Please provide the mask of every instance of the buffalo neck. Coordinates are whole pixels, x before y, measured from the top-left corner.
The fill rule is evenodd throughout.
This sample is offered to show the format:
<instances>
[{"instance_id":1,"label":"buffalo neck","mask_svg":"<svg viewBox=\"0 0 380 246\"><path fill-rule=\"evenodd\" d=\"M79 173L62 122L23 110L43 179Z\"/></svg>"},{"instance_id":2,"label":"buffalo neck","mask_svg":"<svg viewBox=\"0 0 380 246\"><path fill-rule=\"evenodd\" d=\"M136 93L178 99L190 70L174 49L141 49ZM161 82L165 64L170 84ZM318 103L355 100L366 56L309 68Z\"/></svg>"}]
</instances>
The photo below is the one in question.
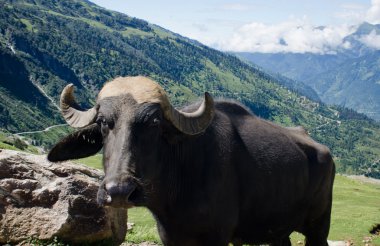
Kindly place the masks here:
<instances>
[{"instance_id":1,"label":"buffalo neck","mask_svg":"<svg viewBox=\"0 0 380 246\"><path fill-rule=\"evenodd\" d=\"M154 191L147 207L155 214L169 214L180 208L184 210L191 209L194 203L198 203L204 198L202 191L209 179L208 178L212 171L212 165L215 164L211 161L213 154L211 149L215 148L209 140L212 133L211 129L204 134L199 136L189 138L184 141L180 141L174 145L167 142L162 143L160 151L160 168L157 176L162 178L153 180ZM166 204L159 203L158 201L165 201Z\"/></svg>"}]
</instances>

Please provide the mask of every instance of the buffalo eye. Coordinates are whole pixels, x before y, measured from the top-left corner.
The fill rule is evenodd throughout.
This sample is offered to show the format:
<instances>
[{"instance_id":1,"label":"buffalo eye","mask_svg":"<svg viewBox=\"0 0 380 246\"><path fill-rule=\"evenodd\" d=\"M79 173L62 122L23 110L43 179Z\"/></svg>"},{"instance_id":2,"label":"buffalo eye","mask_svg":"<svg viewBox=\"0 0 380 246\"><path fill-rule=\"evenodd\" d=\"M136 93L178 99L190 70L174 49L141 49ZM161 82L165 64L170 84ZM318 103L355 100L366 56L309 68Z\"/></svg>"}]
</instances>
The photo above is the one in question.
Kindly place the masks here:
<instances>
[{"instance_id":1,"label":"buffalo eye","mask_svg":"<svg viewBox=\"0 0 380 246\"><path fill-rule=\"evenodd\" d=\"M151 122L151 126L155 126L159 125L161 121L160 120L158 117L157 117L153 118L153 120Z\"/></svg>"},{"instance_id":2,"label":"buffalo eye","mask_svg":"<svg viewBox=\"0 0 380 246\"><path fill-rule=\"evenodd\" d=\"M103 117L99 117L96 121L96 123L100 126L108 126L107 120L104 118Z\"/></svg>"},{"instance_id":3,"label":"buffalo eye","mask_svg":"<svg viewBox=\"0 0 380 246\"><path fill-rule=\"evenodd\" d=\"M104 132L109 129L112 129L114 125L113 122L114 121L108 120L104 117L99 117L96 121L96 122L100 127L101 125L102 132Z\"/></svg>"},{"instance_id":4,"label":"buffalo eye","mask_svg":"<svg viewBox=\"0 0 380 246\"><path fill-rule=\"evenodd\" d=\"M102 118L100 123L101 123L102 126L107 126L108 124L105 118Z\"/></svg>"}]
</instances>

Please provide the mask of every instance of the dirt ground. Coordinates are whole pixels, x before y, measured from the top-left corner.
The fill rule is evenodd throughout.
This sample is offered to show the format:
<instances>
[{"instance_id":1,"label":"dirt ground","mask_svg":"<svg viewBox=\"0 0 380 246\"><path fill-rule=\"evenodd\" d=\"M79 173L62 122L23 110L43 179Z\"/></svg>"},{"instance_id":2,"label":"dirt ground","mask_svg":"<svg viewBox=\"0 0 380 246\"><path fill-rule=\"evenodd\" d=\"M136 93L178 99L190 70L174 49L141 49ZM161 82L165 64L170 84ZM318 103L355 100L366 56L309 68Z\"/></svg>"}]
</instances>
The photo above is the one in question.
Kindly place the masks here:
<instances>
[{"instance_id":1,"label":"dirt ground","mask_svg":"<svg viewBox=\"0 0 380 246\"><path fill-rule=\"evenodd\" d=\"M348 175L345 177L349 177L348 178L356 180L361 182L375 184L380 185L380 179L377 179L366 177L363 175Z\"/></svg>"}]
</instances>

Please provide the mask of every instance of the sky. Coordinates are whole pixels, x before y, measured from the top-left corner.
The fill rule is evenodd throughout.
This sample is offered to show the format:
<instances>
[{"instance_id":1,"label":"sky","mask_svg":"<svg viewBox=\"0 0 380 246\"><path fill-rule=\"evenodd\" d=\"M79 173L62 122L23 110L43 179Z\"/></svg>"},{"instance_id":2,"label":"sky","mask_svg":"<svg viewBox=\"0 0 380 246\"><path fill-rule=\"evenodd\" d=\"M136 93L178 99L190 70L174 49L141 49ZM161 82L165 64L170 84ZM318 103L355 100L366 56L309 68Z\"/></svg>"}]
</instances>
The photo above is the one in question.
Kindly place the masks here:
<instances>
[{"instance_id":1,"label":"sky","mask_svg":"<svg viewBox=\"0 0 380 246\"><path fill-rule=\"evenodd\" d=\"M354 32L357 25L365 21L374 24L380 24L380 0L261 0L194 0L190 1L158 0L140 0L136 1L124 0L90 0L97 5L145 20L187 37L194 39L214 48L225 51L268 52L290 52L301 53L308 52L325 54L333 52L340 47L349 48L350 44L343 41L344 37ZM380 49L380 33L370 33L372 34L361 38L362 42L365 42L375 48Z\"/></svg>"}]
</instances>

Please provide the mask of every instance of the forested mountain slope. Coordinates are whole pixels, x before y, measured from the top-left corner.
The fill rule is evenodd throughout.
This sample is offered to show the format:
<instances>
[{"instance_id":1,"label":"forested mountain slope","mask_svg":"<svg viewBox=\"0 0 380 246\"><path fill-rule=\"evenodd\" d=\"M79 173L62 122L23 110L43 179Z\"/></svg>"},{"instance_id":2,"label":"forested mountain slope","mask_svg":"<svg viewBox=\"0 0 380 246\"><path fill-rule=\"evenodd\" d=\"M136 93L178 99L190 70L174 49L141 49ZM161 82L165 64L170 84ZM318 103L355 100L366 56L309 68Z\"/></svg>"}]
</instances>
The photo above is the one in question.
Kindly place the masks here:
<instances>
[{"instance_id":1,"label":"forested mountain slope","mask_svg":"<svg viewBox=\"0 0 380 246\"><path fill-rule=\"evenodd\" d=\"M7 133L28 130L40 130L50 125L63 123L56 106L60 92L67 83L74 83L77 89L77 95L83 107L88 107L94 103L96 93L106 81L118 76L147 75L158 81L169 94L174 104L179 105L196 100L204 91L208 91L216 98L220 97L236 99L244 103L258 115L285 125L303 125L313 137L331 148L339 163L339 170L349 172L367 172L377 176L376 163L380 153L380 127L362 115L345 109L331 108L288 90L275 78L241 61L235 57L212 49L141 20L101 8L87 1L67 0L54 1L32 0L16 0L8 1L0 0L0 128Z\"/></svg>"}]
</instances>

